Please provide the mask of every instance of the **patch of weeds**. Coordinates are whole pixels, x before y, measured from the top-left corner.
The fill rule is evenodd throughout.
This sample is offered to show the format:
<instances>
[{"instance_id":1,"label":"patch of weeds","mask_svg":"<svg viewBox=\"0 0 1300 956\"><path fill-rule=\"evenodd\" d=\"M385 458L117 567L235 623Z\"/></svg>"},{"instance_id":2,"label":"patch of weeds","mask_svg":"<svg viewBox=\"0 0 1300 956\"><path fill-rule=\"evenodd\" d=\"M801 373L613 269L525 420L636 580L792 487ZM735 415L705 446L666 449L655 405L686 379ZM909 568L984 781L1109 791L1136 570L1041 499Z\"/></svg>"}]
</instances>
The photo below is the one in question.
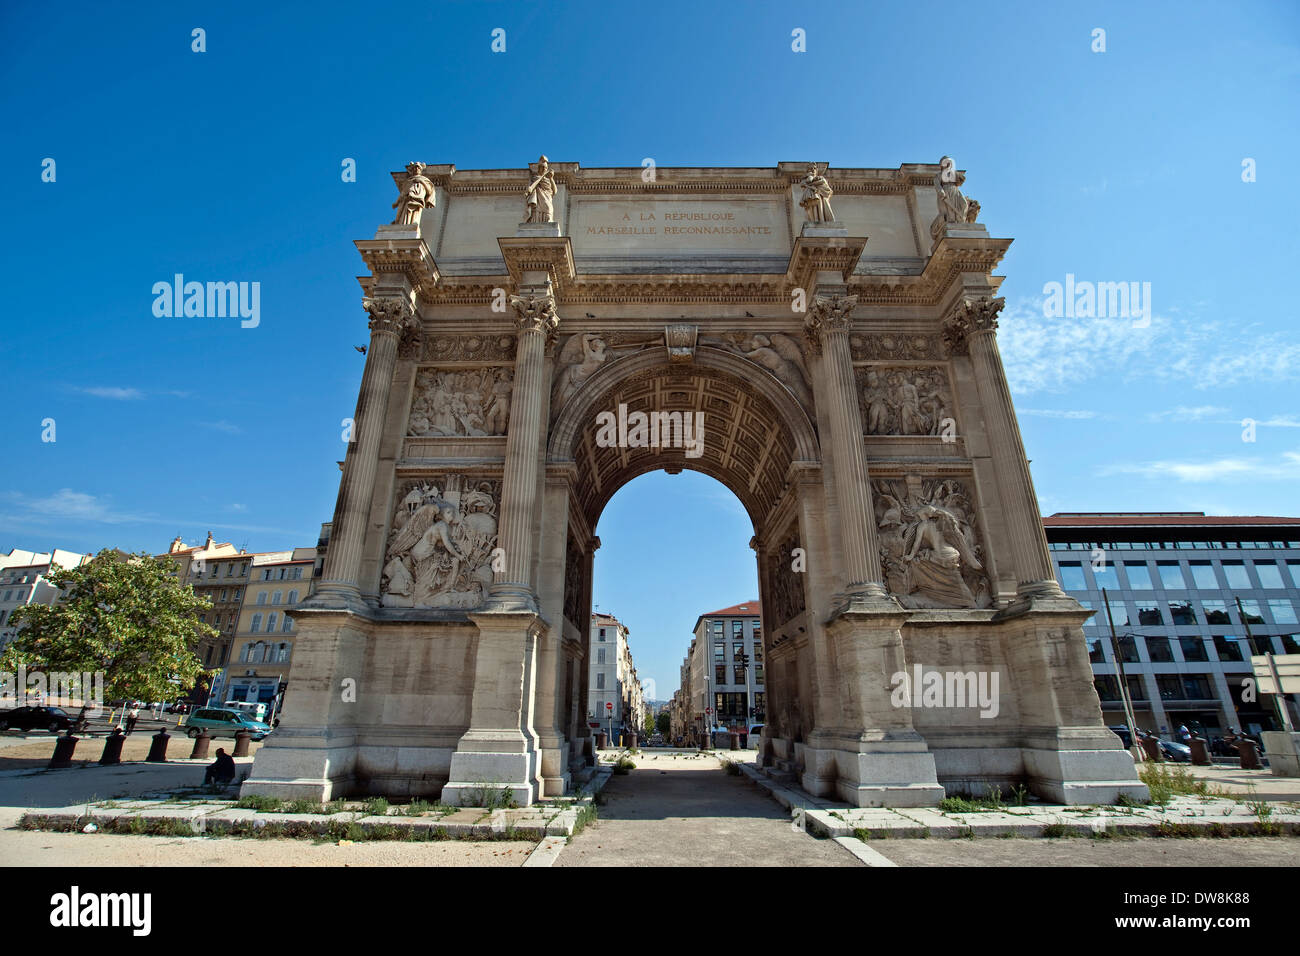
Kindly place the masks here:
<instances>
[{"instance_id":1,"label":"patch of weeds","mask_svg":"<svg viewBox=\"0 0 1300 956\"><path fill-rule=\"evenodd\" d=\"M1149 787L1152 803L1162 806L1166 805L1173 796L1209 796L1209 788L1206 782L1195 777L1188 768L1164 763L1149 762L1144 762L1138 773L1139 779Z\"/></svg>"},{"instance_id":2,"label":"patch of weeds","mask_svg":"<svg viewBox=\"0 0 1300 956\"><path fill-rule=\"evenodd\" d=\"M927 839L931 837L931 831L929 827L925 826L920 829L917 836L921 839Z\"/></svg>"},{"instance_id":3,"label":"patch of weeds","mask_svg":"<svg viewBox=\"0 0 1300 956\"><path fill-rule=\"evenodd\" d=\"M855 828L853 832L855 837L861 841L868 842L874 837L868 828Z\"/></svg>"},{"instance_id":4,"label":"patch of weeds","mask_svg":"<svg viewBox=\"0 0 1300 956\"><path fill-rule=\"evenodd\" d=\"M621 757L614 763L612 772L616 775L626 775L630 770L635 769L636 765L634 761L626 757ZM739 773L738 767L735 772Z\"/></svg>"},{"instance_id":5,"label":"patch of weeds","mask_svg":"<svg viewBox=\"0 0 1300 956\"><path fill-rule=\"evenodd\" d=\"M1141 800L1127 793L1120 793L1115 801L1117 806L1131 809L1146 806L1152 801L1148 800Z\"/></svg>"},{"instance_id":6,"label":"patch of weeds","mask_svg":"<svg viewBox=\"0 0 1300 956\"><path fill-rule=\"evenodd\" d=\"M422 799L414 799L405 807L400 811L405 815L411 817L419 817L434 810L434 804Z\"/></svg>"},{"instance_id":7,"label":"patch of weeds","mask_svg":"<svg viewBox=\"0 0 1300 956\"><path fill-rule=\"evenodd\" d=\"M1154 830L1154 835L1158 837L1171 838L1194 838L1202 835L1202 828L1186 823L1165 820L1159 823Z\"/></svg>"},{"instance_id":8,"label":"patch of weeds","mask_svg":"<svg viewBox=\"0 0 1300 956\"><path fill-rule=\"evenodd\" d=\"M727 760L723 760L724 769L727 774L733 776L742 776L743 773L738 763L734 761Z\"/></svg>"},{"instance_id":9,"label":"patch of weeds","mask_svg":"<svg viewBox=\"0 0 1300 956\"><path fill-rule=\"evenodd\" d=\"M283 800L274 797L258 795L251 795L242 797L233 804L235 809L247 809L261 811L277 811L283 808Z\"/></svg>"},{"instance_id":10,"label":"patch of weeds","mask_svg":"<svg viewBox=\"0 0 1300 956\"><path fill-rule=\"evenodd\" d=\"M1263 800L1247 800L1246 805L1256 817L1255 829L1258 834L1271 836L1280 835L1282 828L1277 822L1271 820L1273 808L1269 803Z\"/></svg>"},{"instance_id":11,"label":"patch of weeds","mask_svg":"<svg viewBox=\"0 0 1300 956\"><path fill-rule=\"evenodd\" d=\"M970 826L965 827L963 832L958 832L957 838L962 839L974 839L975 835L973 829L974 828Z\"/></svg>"},{"instance_id":12,"label":"patch of weeds","mask_svg":"<svg viewBox=\"0 0 1300 956\"><path fill-rule=\"evenodd\" d=\"M1045 838L1052 839L1068 838L1071 834L1069 827L1066 824L1059 822L1044 825L1041 836Z\"/></svg>"},{"instance_id":13,"label":"patch of weeds","mask_svg":"<svg viewBox=\"0 0 1300 956\"><path fill-rule=\"evenodd\" d=\"M569 839L578 836L585 828L589 824L597 820L598 814L595 802L585 804L577 811L572 833Z\"/></svg>"},{"instance_id":14,"label":"patch of weeds","mask_svg":"<svg viewBox=\"0 0 1300 956\"><path fill-rule=\"evenodd\" d=\"M386 816L388 812L389 806L387 799L381 796L375 796L365 800L364 805L366 814L370 816Z\"/></svg>"}]
</instances>

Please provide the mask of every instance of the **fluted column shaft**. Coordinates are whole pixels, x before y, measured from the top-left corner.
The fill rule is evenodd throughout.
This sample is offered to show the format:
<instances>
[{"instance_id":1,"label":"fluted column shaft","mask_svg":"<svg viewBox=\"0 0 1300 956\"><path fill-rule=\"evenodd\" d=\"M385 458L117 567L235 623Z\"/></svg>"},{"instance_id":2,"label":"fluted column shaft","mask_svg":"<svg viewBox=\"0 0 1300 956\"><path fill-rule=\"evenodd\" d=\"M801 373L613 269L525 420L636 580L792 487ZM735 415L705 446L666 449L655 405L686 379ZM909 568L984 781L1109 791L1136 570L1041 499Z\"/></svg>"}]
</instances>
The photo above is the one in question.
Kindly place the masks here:
<instances>
[{"instance_id":1,"label":"fluted column shaft","mask_svg":"<svg viewBox=\"0 0 1300 956\"><path fill-rule=\"evenodd\" d=\"M849 342L850 317L856 296L818 296L813 305L809 336L821 347L833 454L833 474L840 518L846 594L850 596L885 597L871 494L867 470L860 408L858 403Z\"/></svg>"},{"instance_id":2,"label":"fluted column shaft","mask_svg":"<svg viewBox=\"0 0 1300 956\"><path fill-rule=\"evenodd\" d=\"M1042 528L1038 504L996 338L996 315L1002 304L1002 298L963 301L955 321L963 326L975 381L985 418L986 429L997 474L1002 507L1009 534L1009 546L1020 594L1027 596L1034 594L1061 595Z\"/></svg>"},{"instance_id":3,"label":"fluted column shaft","mask_svg":"<svg viewBox=\"0 0 1300 956\"><path fill-rule=\"evenodd\" d=\"M492 605L537 611L537 602L530 585L533 516L536 511L540 441L545 383L545 351L548 338L558 325L553 295L513 295L510 300L518 315L519 331L503 480L499 545L504 553L503 566L496 573L491 591Z\"/></svg>"},{"instance_id":4,"label":"fluted column shaft","mask_svg":"<svg viewBox=\"0 0 1300 956\"><path fill-rule=\"evenodd\" d=\"M370 313L371 336L353 423L353 444L345 461L319 593L323 597L332 594L360 600L359 574L368 519L372 502L383 428L397 357L399 336L413 315L409 303L401 298L365 299L365 306Z\"/></svg>"}]
</instances>

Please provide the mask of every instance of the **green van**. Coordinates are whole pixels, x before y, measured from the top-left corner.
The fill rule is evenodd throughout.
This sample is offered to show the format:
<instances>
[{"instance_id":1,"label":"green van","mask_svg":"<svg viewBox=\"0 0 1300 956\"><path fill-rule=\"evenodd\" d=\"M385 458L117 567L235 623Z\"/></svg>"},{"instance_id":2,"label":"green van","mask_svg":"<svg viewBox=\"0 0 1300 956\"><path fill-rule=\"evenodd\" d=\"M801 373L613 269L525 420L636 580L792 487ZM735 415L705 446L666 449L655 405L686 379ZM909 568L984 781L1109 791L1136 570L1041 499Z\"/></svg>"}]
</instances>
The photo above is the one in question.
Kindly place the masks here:
<instances>
[{"instance_id":1,"label":"green van","mask_svg":"<svg viewBox=\"0 0 1300 956\"><path fill-rule=\"evenodd\" d=\"M241 730L246 730L252 735L252 739L260 741L273 730L270 726L236 710L207 708L197 710L188 717L185 723L186 731L189 737L197 738L205 729L211 737L233 737Z\"/></svg>"}]
</instances>

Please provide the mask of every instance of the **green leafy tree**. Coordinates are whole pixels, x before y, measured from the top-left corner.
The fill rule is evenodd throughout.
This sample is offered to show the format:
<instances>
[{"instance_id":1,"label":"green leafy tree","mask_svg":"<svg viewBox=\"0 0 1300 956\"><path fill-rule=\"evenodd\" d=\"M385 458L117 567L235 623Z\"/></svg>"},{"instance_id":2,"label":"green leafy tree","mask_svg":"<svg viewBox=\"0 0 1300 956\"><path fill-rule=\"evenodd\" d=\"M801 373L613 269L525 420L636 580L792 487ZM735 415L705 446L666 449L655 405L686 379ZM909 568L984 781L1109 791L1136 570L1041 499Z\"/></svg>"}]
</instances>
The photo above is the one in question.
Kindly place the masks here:
<instances>
[{"instance_id":1,"label":"green leafy tree","mask_svg":"<svg viewBox=\"0 0 1300 956\"><path fill-rule=\"evenodd\" d=\"M657 715L655 719L655 723L657 731L665 736L669 735L671 727L671 716L666 710Z\"/></svg>"},{"instance_id":2,"label":"green leafy tree","mask_svg":"<svg viewBox=\"0 0 1300 956\"><path fill-rule=\"evenodd\" d=\"M645 736L649 736L655 732L655 717L648 711L644 715L643 732Z\"/></svg>"},{"instance_id":3,"label":"green leafy tree","mask_svg":"<svg viewBox=\"0 0 1300 956\"><path fill-rule=\"evenodd\" d=\"M4 654L3 666L11 671L19 665L47 671L103 672L107 699L165 700L178 696L193 687L204 670L194 651L201 637L217 638L218 630L199 621L198 615L212 605L195 594L191 586L178 583L173 561L144 554L126 555L108 548L78 567L52 569L47 576L50 583L64 591L66 596L52 605L30 604L15 610L10 620L21 629Z\"/></svg>"}]
</instances>

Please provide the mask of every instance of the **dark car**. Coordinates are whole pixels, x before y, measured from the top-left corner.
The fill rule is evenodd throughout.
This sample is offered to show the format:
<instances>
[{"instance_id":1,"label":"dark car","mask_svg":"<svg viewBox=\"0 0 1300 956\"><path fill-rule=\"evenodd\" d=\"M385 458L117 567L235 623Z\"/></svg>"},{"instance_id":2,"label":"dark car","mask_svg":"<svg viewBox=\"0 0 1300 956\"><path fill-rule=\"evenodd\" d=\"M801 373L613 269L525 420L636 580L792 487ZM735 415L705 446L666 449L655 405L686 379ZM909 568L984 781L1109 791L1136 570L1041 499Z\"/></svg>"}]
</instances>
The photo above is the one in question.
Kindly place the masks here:
<instances>
[{"instance_id":1,"label":"dark car","mask_svg":"<svg viewBox=\"0 0 1300 956\"><path fill-rule=\"evenodd\" d=\"M1181 742L1158 739L1159 746L1164 759L1173 762L1191 762L1191 748Z\"/></svg>"},{"instance_id":2,"label":"dark car","mask_svg":"<svg viewBox=\"0 0 1300 956\"><path fill-rule=\"evenodd\" d=\"M1114 725L1107 728L1118 736L1122 744L1125 749L1131 749L1132 745L1132 738L1129 730L1126 726L1120 725Z\"/></svg>"},{"instance_id":3,"label":"dark car","mask_svg":"<svg viewBox=\"0 0 1300 956\"><path fill-rule=\"evenodd\" d=\"M0 714L0 730L14 729L28 731L35 729L45 729L52 733L70 729L74 720L62 708L46 706L27 706L18 708Z\"/></svg>"}]
</instances>

